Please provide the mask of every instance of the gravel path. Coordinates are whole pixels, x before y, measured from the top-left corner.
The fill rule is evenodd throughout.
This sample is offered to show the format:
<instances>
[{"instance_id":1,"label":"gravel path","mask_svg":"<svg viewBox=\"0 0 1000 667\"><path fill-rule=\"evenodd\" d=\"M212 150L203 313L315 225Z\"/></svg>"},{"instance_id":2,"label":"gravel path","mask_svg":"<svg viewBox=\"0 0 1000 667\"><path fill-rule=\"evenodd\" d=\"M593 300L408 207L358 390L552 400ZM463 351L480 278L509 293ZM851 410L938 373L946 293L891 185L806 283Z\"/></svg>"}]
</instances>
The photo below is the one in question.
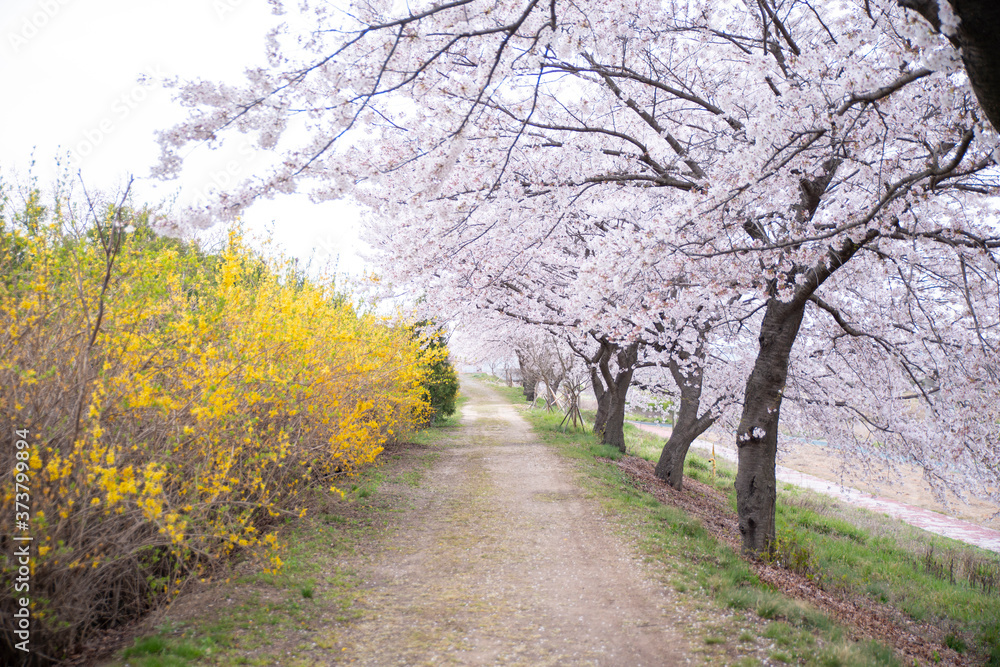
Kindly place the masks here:
<instances>
[{"instance_id":1,"label":"gravel path","mask_svg":"<svg viewBox=\"0 0 1000 667\"><path fill-rule=\"evenodd\" d=\"M420 488L419 497L401 518L400 527L358 571L365 582L362 618L350 624L342 636L345 662L378 666L448 664L491 665L672 665L686 663L687 642L673 624L672 592L659 585L602 517L598 505L581 490L571 465L538 441L516 410L485 384L463 377L463 393L468 396L461 428L455 430Z\"/></svg>"}]
</instances>

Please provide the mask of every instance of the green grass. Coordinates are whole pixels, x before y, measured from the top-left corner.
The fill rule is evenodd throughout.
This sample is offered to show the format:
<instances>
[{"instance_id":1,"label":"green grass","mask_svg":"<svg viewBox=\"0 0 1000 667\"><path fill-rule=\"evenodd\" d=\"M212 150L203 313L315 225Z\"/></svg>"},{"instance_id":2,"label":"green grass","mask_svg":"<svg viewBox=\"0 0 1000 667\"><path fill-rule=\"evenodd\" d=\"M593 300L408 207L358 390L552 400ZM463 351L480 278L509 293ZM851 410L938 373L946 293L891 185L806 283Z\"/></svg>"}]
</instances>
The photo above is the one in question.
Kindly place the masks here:
<instances>
[{"instance_id":1,"label":"green grass","mask_svg":"<svg viewBox=\"0 0 1000 667\"><path fill-rule=\"evenodd\" d=\"M447 417L438 419L431 428L433 429L450 428L455 428L461 419L462 409L468 402L469 398L460 391L456 399L455 404L456 408L455 412Z\"/></svg>"},{"instance_id":2,"label":"green grass","mask_svg":"<svg viewBox=\"0 0 1000 667\"><path fill-rule=\"evenodd\" d=\"M709 597L717 608L751 612L759 618L775 620L770 626L782 635L781 653L791 662L820 665L830 655L844 657L842 662L832 664L895 665L895 660L884 656L881 647L854 643L844 639L844 632L817 610L773 591L759 581L746 562L727 546L716 541L695 518L676 508L663 505L647 493L637 490L619 468L593 460L597 456L617 460L622 455L616 449L597 443L589 432L564 433L557 430L560 416L533 409L526 414L540 436L566 456L577 461L589 477L596 496L626 524L639 531L641 548L645 554L658 560L672 570L671 583L676 591L696 604ZM714 632L702 640L709 646L715 645L719 636L740 634L742 644L755 635L754 624L745 627ZM627 442L636 435L626 433ZM720 480L727 472L720 471Z\"/></svg>"},{"instance_id":3,"label":"green grass","mask_svg":"<svg viewBox=\"0 0 1000 667\"><path fill-rule=\"evenodd\" d=\"M514 404L523 404L527 405L522 388L520 384L515 384L511 387L506 386L505 382L477 373L474 377L489 382L491 387L509 401Z\"/></svg>"},{"instance_id":4,"label":"green grass","mask_svg":"<svg viewBox=\"0 0 1000 667\"><path fill-rule=\"evenodd\" d=\"M290 642L297 652L307 652L310 645L322 650L338 650L336 624L350 621L361 616L357 603L361 583L353 571L340 565L343 557L352 554L362 540L371 538L382 513L393 510L377 503L382 485L388 481L418 487L427 468L439 457L437 450L407 454L415 458L414 467L391 478L381 467L370 467L343 488L348 503L331 505L303 519L290 521L281 539L289 546L281 555L284 566L279 574L251 573L217 582L210 598L215 607L213 612L179 621L167 620L150 635L137 638L133 645L120 651L111 665L118 667L180 667L193 664L250 665L286 664L280 641ZM449 428L455 428L467 398L459 397L457 414L416 435L414 440L426 445L437 444Z\"/></svg>"},{"instance_id":5,"label":"green grass","mask_svg":"<svg viewBox=\"0 0 1000 667\"><path fill-rule=\"evenodd\" d=\"M181 665L204 656L208 647L205 643L200 646L190 642L170 642L159 636L149 637L137 641L134 646L122 652L122 656L127 659L133 664L156 665Z\"/></svg>"},{"instance_id":6,"label":"green grass","mask_svg":"<svg viewBox=\"0 0 1000 667\"><path fill-rule=\"evenodd\" d=\"M886 516L862 509L807 490L782 484L776 507L779 543L797 550L808 562L798 563L827 589L865 595L874 601L890 605L917 621L930 622L947 633L941 647L965 651L973 650L991 665L1000 665L1000 594L995 585L1000 582L1000 555L923 531ZM693 451L686 460L685 475L713 485L728 496L735 509L735 464L718 459L713 482L710 461ZM662 439L637 429L626 433L626 442L635 454L655 462L662 446Z\"/></svg>"},{"instance_id":7,"label":"green grass","mask_svg":"<svg viewBox=\"0 0 1000 667\"><path fill-rule=\"evenodd\" d=\"M707 650L768 645L772 661L813 665L898 665L890 650L874 642L850 642L843 629L813 607L791 599L761 584L744 561L705 532L700 522L634 488L619 468L595 461L595 456L620 459L618 450L598 444L589 432L557 429L563 415L538 409L525 412L540 436L585 471L591 491L628 526L638 531L642 550L671 572L667 585L693 604L709 603L756 621L710 630L699 639ZM1000 566L1000 557L922 531L808 491L787 487L778 493L779 536L792 546L805 550L825 589L858 592L944 629L942 647L975 656L977 661L1000 666L1000 593L986 593L965 574ZM310 630L313 643L326 649L337 646L326 613L341 623L357 616L358 581L353 572L335 566L339 554L347 554L370 530L370 517L380 511L372 501L385 481L418 486L422 469L408 471L388 480L382 469L374 468L357 477L347 496L360 511L346 515L324 512L289 527L286 566L280 575L253 574L238 578L234 585L250 592L222 608L218 601L211 617L165 624L120 653L115 664L139 667L177 667L190 664L272 664L277 658L269 653L274 636ZM714 478L710 461L692 452L684 470L689 477L718 487L733 503L734 466L725 461L717 461ZM656 461L663 440L626 424L626 442L629 452ZM460 412L414 438L428 445L458 426ZM521 388L501 385L493 387L515 404L524 404ZM438 453L428 452L425 458L429 466ZM750 657L738 664L756 664ZM469 399L460 395L459 406Z\"/></svg>"},{"instance_id":8,"label":"green grass","mask_svg":"<svg viewBox=\"0 0 1000 667\"><path fill-rule=\"evenodd\" d=\"M212 600L217 609L215 613L161 625L155 634L137 639L134 645L122 651L114 664L136 667L171 667L192 664L271 664L281 657L273 654L273 638L321 628L327 618L342 622L356 618L359 613L355 607L359 583L353 572L335 565L337 556L351 550L356 539L368 530L363 520L342 518L324 514L295 527L284 537L290 546L282 557L286 564L278 575L258 573L235 577L230 584L216 584L225 592ZM368 483L362 490L373 491L374 487ZM221 603L229 595L232 605Z\"/></svg>"},{"instance_id":9,"label":"green grass","mask_svg":"<svg viewBox=\"0 0 1000 667\"><path fill-rule=\"evenodd\" d=\"M873 600L892 605L915 620L930 622L943 629L942 648L974 653L990 665L1000 665L1000 593L989 589L993 570L1000 573L1000 556L926 533L889 518L862 510L808 491L786 486L779 494L777 509L780 552L800 570L814 577L825 589L864 594ZM772 621L764 635L777 645L772 660L819 665L898 664L890 649L873 642L854 643L846 639L844 630L815 608L793 600L762 585L742 559L708 535L697 520L636 490L617 468L594 461L595 455L617 460L620 452L598 444L588 432L562 433L557 428L561 415L537 409L525 412L538 433L568 457L579 460L602 501L631 524L641 526L644 550L666 562L683 563L670 585L683 596L708 592L717 603ZM694 452L686 460L685 475L720 489L735 507L735 466L724 459L713 463ZM625 435L628 452L656 462L664 440L626 424ZM519 388L500 388L513 402L524 403ZM739 641L748 643L750 630L742 630ZM974 573L963 578L966 569Z\"/></svg>"},{"instance_id":10,"label":"green grass","mask_svg":"<svg viewBox=\"0 0 1000 667\"><path fill-rule=\"evenodd\" d=\"M414 434L411 439L414 443L424 445L433 444L440 441L442 433L455 430L459 428L462 414L462 410L469 400L468 396L462 394L461 389L456 400L456 411L450 416L436 420L433 425Z\"/></svg>"}]
</instances>

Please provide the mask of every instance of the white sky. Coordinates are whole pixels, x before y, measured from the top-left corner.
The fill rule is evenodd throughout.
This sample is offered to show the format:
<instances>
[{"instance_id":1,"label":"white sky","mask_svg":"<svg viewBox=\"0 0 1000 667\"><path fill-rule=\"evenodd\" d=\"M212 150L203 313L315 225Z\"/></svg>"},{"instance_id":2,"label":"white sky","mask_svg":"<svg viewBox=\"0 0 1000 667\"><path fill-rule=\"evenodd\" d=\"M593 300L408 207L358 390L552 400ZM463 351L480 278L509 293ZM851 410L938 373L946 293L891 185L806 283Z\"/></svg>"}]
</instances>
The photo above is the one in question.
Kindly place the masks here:
<instances>
[{"instance_id":1,"label":"white sky","mask_svg":"<svg viewBox=\"0 0 1000 667\"><path fill-rule=\"evenodd\" d=\"M148 178L158 153L154 132L182 119L185 110L171 99L172 92L157 82L165 78L239 80L245 67L264 64L264 34L278 21L265 0L0 0L0 125L0 170L8 181L14 173L23 181L34 153L34 173L44 189L57 176L56 157L71 153L72 174L79 169L88 189L114 193L133 174L135 202L155 204L176 196L179 202L190 201L209 190L252 173L266 161L254 158L249 142L235 142L228 154L199 147L188 157L182 182L161 182ZM351 206L336 202L317 205L300 196L258 202L243 217L253 230L273 229L276 240L292 255L316 262L337 261L339 272L360 273L365 265L357 254L359 248L357 214Z\"/></svg>"}]
</instances>

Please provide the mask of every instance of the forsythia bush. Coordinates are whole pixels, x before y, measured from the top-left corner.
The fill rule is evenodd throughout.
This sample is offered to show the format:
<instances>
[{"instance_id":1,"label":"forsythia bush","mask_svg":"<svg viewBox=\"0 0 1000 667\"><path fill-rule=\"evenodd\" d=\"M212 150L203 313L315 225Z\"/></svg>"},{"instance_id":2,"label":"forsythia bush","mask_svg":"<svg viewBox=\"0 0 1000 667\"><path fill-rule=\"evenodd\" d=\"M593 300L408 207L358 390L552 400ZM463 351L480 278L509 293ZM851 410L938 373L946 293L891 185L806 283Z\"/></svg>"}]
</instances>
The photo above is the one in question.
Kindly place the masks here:
<instances>
[{"instance_id":1,"label":"forsythia bush","mask_svg":"<svg viewBox=\"0 0 1000 667\"><path fill-rule=\"evenodd\" d=\"M124 622L177 592L183 579L209 571L213 564L237 551L257 551L276 569L281 566L275 519L304 514L307 488L337 492L339 480L375 458L386 442L411 430L428 409L422 382L442 351L414 339L407 324L361 313L331 284L306 279L286 265L261 259L234 231L222 253L208 256L191 245L157 237L140 216L110 206L83 230L63 204L43 210L35 193L19 214L0 218L0 307L3 319L0 334L0 492L3 496L0 613L9 619L16 608L14 535L31 535L31 650L58 660L94 630ZM27 533L15 528L15 430L27 429L31 522ZM14 656L9 626L4 624L1 663Z\"/></svg>"}]
</instances>

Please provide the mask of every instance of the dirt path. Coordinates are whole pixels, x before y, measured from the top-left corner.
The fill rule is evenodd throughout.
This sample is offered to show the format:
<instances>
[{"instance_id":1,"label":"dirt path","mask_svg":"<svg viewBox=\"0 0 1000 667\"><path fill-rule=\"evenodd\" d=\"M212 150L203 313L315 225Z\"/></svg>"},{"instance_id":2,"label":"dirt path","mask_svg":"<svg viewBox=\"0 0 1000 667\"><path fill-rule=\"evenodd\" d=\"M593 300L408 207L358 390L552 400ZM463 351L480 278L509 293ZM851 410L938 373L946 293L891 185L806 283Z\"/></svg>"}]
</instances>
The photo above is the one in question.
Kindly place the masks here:
<instances>
[{"instance_id":1,"label":"dirt path","mask_svg":"<svg viewBox=\"0 0 1000 667\"><path fill-rule=\"evenodd\" d=\"M420 498L402 515L399 529L357 570L364 582L362 618L347 625L340 639L344 661L378 666L446 664L495 665L672 665L686 662L686 640L673 626L671 593L657 583L603 519L597 505L580 490L570 464L535 439L527 423L494 390L470 378L463 378L463 393L470 397L460 428L455 430L421 488Z\"/></svg>"}]
</instances>

